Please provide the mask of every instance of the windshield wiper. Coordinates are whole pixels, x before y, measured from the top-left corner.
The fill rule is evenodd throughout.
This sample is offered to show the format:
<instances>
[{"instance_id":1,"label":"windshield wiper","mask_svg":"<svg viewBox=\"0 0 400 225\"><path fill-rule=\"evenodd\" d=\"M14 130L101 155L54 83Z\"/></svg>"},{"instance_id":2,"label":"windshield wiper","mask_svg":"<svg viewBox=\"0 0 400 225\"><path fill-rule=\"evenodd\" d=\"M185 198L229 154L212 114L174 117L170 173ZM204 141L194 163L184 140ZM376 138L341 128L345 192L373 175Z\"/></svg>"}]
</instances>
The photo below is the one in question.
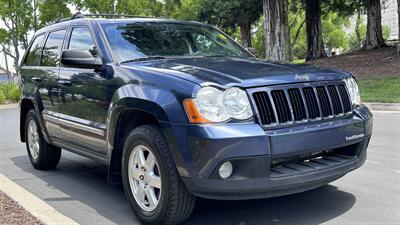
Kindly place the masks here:
<instances>
[{"instance_id":1,"label":"windshield wiper","mask_svg":"<svg viewBox=\"0 0 400 225\"><path fill-rule=\"evenodd\" d=\"M166 59L166 57L158 56L147 56L149 57L144 57L131 59L122 61L120 62L121 64L133 62L137 62L146 61L155 60Z\"/></svg>"},{"instance_id":2,"label":"windshield wiper","mask_svg":"<svg viewBox=\"0 0 400 225\"><path fill-rule=\"evenodd\" d=\"M212 54L210 55L205 55L202 57L232 57L230 56L229 56L221 54Z\"/></svg>"}]
</instances>

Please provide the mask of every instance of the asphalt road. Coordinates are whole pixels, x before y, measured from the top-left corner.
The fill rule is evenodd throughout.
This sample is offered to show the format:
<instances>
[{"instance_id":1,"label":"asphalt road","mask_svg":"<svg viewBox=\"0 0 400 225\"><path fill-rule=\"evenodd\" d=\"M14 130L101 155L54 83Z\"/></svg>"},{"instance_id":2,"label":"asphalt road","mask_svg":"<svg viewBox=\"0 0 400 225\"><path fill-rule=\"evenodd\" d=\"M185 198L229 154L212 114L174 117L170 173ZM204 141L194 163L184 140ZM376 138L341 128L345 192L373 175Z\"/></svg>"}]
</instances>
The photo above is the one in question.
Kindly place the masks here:
<instances>
[{"instance_id":1,"label":"asphalt road","mask_svg":"<svg viewBox=\"0 0 400 225\"><path fill-rule=\"evenodd\" d=\"M370 143L368 161L361 168L326 186L310 191L293 195L268 199L243 201L216 201L199 199L192 216L186 224L247 225L265 224L279 225L308 225L321 224L348 225L363 224L396 225L400 224L400 113L375 113L374 135ZM18 132L19 126L18 109L0 109L0 173L7 176L21 186L49 204L63 214L81 224L93 225L108 224L140 224L131 211L123 193L122 185L106 185L106 168L100 164L64 151L61 162L57 170L45 172L34 170L28 160L24 144L20 143Z\"/></svg>"}]
</instances>

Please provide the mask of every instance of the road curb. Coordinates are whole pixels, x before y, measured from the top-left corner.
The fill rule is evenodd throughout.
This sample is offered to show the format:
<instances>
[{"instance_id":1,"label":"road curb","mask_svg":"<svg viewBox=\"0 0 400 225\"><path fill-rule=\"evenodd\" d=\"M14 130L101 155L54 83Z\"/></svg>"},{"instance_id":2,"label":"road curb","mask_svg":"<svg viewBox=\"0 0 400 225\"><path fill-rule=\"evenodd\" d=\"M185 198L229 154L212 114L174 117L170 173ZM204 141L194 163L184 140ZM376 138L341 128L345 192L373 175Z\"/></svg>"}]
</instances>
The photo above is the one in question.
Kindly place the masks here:
<instances>
[{"instance_id":1,"label":"road curb","mask_svg":"<svg viewBox=\"0 0 400 225\"><path fill-rule=\"evenodd\" d=\"M65 216L49 205L20 186L9 179L5 175L0 174L0 190L23 207L27 211L43 223L47 225L79 225L78 223L69 218Z\"/></svg>"},{"instance_id":2,"label":"road curb","mask_svg":"<svg viewBox=\"0 0 400 225\"><path fill-rule=\"evenodd\" d=\"M393 111L396 112L400 112L400 104L398 103L379 103L369 102L367 103L363 103L372 111L384 111L389 112Z\"/></svg>"},{"instance_id":3,"label":"road curb","mask_svg":"<svg viewBox=\"0 0 400 225\"><path fill-rule=\"evenodd\" d=\"M6 104L4 105L0 105L0 109L6 109L17 108L18 106L18 104Z\"/></svg>"}]
</instances>

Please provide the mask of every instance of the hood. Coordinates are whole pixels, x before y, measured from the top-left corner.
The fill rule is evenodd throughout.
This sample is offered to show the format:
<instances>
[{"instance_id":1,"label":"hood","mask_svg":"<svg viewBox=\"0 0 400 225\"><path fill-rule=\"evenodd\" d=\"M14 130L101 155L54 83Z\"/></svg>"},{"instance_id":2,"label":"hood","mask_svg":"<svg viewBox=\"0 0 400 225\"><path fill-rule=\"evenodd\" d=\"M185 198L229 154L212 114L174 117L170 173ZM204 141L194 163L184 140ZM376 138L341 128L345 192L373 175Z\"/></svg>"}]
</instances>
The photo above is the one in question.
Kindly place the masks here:
<instances>
[{"instance_id":1,"label":"hood","mask_svg":"<svg viewBox=\"0 0 400 225\"><path fill-rule=\"evenodd\" d=\"M315 67L307 64L296 65L292 64L283 64L246 59L223 57L188 57L186 58L175 58L169 59L126 64L129 67L140 67L143 69L179 77L199 84L212 83L224 86L233 86L252 87L300 82L336 80L347 78L350 74L339 70Z\"/></svg>"}]
</instances>

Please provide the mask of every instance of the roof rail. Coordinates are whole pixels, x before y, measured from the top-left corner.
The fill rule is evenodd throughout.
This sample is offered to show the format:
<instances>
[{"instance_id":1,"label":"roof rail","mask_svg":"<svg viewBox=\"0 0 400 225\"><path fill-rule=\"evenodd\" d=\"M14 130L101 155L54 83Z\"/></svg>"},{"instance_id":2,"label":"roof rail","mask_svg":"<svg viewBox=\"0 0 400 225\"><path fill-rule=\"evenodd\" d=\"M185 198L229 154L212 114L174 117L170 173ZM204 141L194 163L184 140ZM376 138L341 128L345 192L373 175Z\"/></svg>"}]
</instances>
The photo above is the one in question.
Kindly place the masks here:
<instances>
[{"instance_id":1,"label":"roof rail","mask_svg":"<svg viewBox=\"0 0 400 225\"><path fill-rule=\"evenodd\" d=\"M80 18L84 18L86 16L82 14L83 13L78 12L74 14L70 17L64 18L60 18L55 21L55 23L58 23L66 21Z\"/></svg>"},{"instance_id":2,"label":"roof rail","mask_svg":"<svg viewBox=\"0 0 400 225\"><path fill-rule=\"evenodd\" d=\"M84 17L88 17L103 18L152 18L154 17L144 16L131 15L121 14L84 14Z\"/></svg>"},{"instance_id":3,"label":"roof rail","mask_svg":"<svg viewBox=\"0 0 400 225\"><path fill-rule=\"evenodd\" d=\"M61 18L57 19L54 23L58 23L76 19L83 18L89 18L87 17L94 18L151 18L153 17L143 16L128 15L122 14L82 14L81 12L77 12L70 17L65 18Z\"/></svg>"}]
</instances>

